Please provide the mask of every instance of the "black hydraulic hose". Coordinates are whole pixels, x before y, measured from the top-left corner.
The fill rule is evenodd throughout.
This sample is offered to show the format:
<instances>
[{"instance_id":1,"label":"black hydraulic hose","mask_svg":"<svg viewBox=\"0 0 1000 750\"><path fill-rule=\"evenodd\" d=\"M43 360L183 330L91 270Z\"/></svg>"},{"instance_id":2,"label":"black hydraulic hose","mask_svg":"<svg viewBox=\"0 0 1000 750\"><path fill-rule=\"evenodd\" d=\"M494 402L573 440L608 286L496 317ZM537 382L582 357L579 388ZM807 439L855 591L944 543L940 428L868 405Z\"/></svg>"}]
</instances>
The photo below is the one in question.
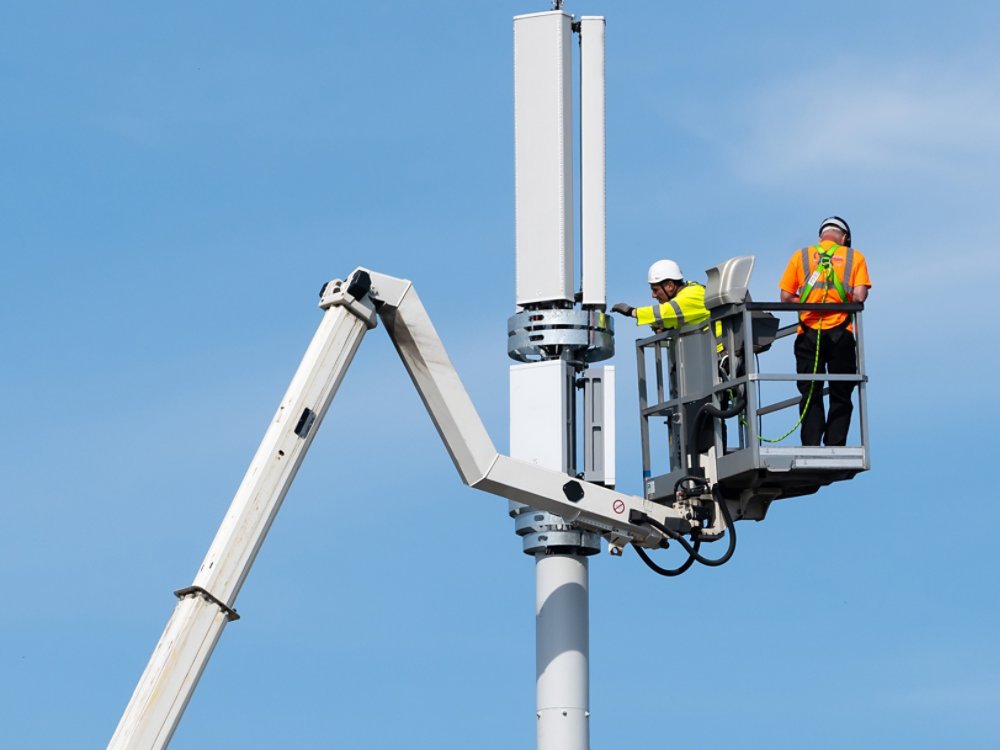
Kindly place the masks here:
<instances>
[{"instance_id":1,"label":"black hydraulic hose","mask_svg":"<svg viewBox=\"0 0 1000 750\"><path fill-rule=\"evenodd\" d=\"M673 569L666 569L656 564L644 549L633 544L633 548L646 565L657 574L667 577L672 577L677 576L685 572L693 565L696 560L694 554L690 554L686 561L680 567ZM701 543L701 539L696 539L693 548L696 553L699 548Z\"/></svg>"},{"instance_id":2,"label":"black hydraulic hose","mask_svg":"<svg viewBox=\"0 0 1000 750\"><path fill-rule=\"evenodd\" d=\"M695 415L693 433L690 437L689 444L688 470L690 471L694 463L695 456L700 452L698 449L702 428L706 415L719 419L726 419L736 416L744 410L746 403L745 397L735 398L732 405L725 409L720 409L709 402L701 405Z\"/></svg>"},{"instance_id":3,"label":"black hydraulic hose","mask_svg":"<svg viewBox=\"0 0 1000 750\"><path fill-rule=\"evenodd\" d=\"M707 491L709 488L709 482L704 477L693 474L689 474L681 477L674 482L674 490L675 496L680 490L681 486L686 482L690 482L703 486Z\"/></svg>"},{"instance_id":4,"label":"black hydraulic hose","mask_svg":"<svg viewBox=\"0 0 1000 750\"><path fill-rule=\"evenodd\" d=\"M722 496L717 485L713 490L713 497L721 509L726 525L729 543L726 553L721 557L717 559L706 558L698 554L698 549L690 544L684 537L652 518L645 519L648 523L659 530L670 538L681 544L693 559L706 566L715 567L723 565L732 557L736 547L736 535L733 521L726 502ZM699 544L700 540L695 536L695 545Z\"/></svg>"},{"instance_id":5,"label":"black hydraulic hose","mask_svg":"<svg viewBox=\"0 0 1000 750\"><path fill-rule=\"evenodd\" d=\"M706 414L716 418L729 418L735 416L741 412L745 406L745 399L741 397L734 400L733 404L729 407L725 409L720 409L709 402L702 404L696 416L696 426L701 418Z\"/></svg>"}]
</instances>

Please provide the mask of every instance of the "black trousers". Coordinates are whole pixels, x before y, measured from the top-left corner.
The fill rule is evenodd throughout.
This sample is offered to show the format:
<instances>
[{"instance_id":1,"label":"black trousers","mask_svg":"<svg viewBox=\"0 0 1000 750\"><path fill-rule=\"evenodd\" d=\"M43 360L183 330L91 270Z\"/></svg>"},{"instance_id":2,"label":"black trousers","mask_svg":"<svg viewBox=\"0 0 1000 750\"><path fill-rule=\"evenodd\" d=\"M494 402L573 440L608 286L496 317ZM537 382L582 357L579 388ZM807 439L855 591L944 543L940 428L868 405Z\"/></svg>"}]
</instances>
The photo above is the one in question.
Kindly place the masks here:
<instances>
[{"instance_id":1,"label":"black trousers","mask_svg":"<svg viewBox=\"0 0 1000 750\"><path fill-rule=\"evenodd\" d=\"M822 443L828 446L844 446L846 442L853 407L851 399L854 382L829 382L829 413L825 414L822 393L823 381L815 381L807 410L806 401L812 383L808 381L798 381L798 389L802 395L800 414L805 410L801 428L801 440L803 446L818 446ZM857 372L856 345L854 334L845 327L823 330L819 338L819 358L817 374L844 374ZM804 374L812 374L816 361L817 331L807 328L805 333L798 334L794 346L796 361L796 372Z\"/></svg>"}]
</instances>

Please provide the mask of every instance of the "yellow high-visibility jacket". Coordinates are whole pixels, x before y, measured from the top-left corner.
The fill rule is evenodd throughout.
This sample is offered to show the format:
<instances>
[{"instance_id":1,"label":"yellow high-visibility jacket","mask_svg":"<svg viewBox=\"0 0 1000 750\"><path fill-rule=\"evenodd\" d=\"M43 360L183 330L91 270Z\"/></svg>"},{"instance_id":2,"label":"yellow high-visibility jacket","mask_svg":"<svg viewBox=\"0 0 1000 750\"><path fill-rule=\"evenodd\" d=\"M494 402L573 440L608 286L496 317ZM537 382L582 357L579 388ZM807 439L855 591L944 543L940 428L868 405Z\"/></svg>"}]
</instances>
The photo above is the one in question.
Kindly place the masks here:
<instances>
[{"instance_id":1,"label":"yellow high-visibility jacket","mask_svg":"<svg viewBox=\"0 0 1000 750\"><path fill-rule=\"evenodd\" d=\"M681 288L673 299L661 304L637 308L635 313L637 325L650 325L656 328L677 328L702 322L709 318L710 314L705 305L705 287L697 282L689 281Z\"/></svg>"}]
</instances>

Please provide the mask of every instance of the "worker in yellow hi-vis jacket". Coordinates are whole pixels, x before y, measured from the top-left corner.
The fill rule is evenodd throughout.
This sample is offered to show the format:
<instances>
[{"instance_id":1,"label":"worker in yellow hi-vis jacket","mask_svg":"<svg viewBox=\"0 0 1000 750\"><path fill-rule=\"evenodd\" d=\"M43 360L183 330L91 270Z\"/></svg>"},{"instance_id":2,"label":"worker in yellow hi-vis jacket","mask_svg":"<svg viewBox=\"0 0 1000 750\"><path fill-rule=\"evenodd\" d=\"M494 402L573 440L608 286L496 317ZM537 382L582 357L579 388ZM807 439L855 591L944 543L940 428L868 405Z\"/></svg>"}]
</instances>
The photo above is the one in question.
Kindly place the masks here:
<instances>
[{"instance_id":1,"label":"worker in yellow hi-vis jacket","mask_svg":"<svg viewBox=\"0 0 1000 750\"><path fill-rule=\"evenodd\" d=\"M650 325L657 334L665 330L706 323L711 316L705 305L705 287L699 283L685 280L677 261L662 258L650 266L647 278L653 298L657 301L656 305L635 308L625 303L619 303L611 307L613 311L622 315L635 318L638 325ZM700 434L691 438L697 442L699 450L705 450L712 442L712 425L704 421ZM670 447L673 467L681 465L680 445L671 422ZM694 403L685 407L690 425L697 421L692 417L702 403ZM672 395L676 393L676 365L672 361L669 375Z\"/></svg>"},{"instance_id":2,"label":"worker in yellow hi-vis jacket","mask_svg":"<svg viewBox=\"0 0 1000 750\"><path fill-rule=\"evenodd\" d=\"M663 259L657 261L650 266L648 276L652 297L656 299L658 304L650 306L635 308L625 303L619 303L613 306L612 311L636 319L638 325L649 325L658 332L671 328L700 323L708 319L710 315L705 305L705 287L697 282L685 281L679 265L673 260Z\"/></svg>"}]
</instances>

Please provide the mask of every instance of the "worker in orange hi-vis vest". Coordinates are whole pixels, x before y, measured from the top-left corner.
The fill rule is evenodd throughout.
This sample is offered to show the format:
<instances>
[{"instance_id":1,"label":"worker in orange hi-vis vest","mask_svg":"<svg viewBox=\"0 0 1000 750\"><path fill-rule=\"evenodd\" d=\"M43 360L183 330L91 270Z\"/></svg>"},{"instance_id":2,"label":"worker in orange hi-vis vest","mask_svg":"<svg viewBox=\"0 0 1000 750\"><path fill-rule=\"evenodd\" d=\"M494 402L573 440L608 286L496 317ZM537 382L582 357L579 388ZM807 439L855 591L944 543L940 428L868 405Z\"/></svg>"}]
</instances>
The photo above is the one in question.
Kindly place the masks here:
<instances>
[{"instance_id":1,"label":"worker in orange hi-vis vest","mask_svg":"<svg viewBox=\"0 0 1000 750\"><path fill-rule=\"evenodd\" d=\"M865 256L851 246L851 231L845 219L832 215L820 224L818 244L796 251L792 256L779 283L782 302L824 303L865 302L871 285ZM838 374L855 373L857 369L856 344L850 315L843 312L802 311L794 348L797 373ZM853 407L851 398L854 382L833 381L829 383L830 406L828 416L824 410L821 381L799 381L802 445L845 446Z\"/></svg>"}]
</instances>

